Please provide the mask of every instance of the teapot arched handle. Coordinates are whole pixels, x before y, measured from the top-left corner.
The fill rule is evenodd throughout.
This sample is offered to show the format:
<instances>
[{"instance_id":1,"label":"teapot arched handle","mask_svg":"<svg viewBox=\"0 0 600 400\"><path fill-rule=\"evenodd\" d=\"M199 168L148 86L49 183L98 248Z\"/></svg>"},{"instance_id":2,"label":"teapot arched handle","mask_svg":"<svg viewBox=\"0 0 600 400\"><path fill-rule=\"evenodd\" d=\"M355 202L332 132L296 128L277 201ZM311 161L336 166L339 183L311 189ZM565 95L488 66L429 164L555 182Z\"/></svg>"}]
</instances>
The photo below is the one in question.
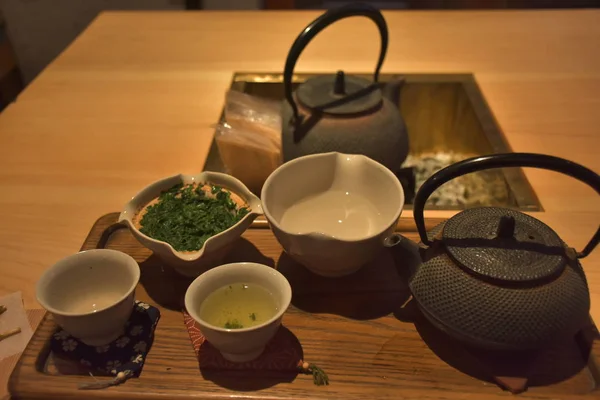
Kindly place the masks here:
<instances>
[{"instance_id":1,"label":"teapot arched handle","mask_svg":"<svg viewBox=\"0 0 600 400\"><path fill-rule=\"evenodd\" d=\"M339 20L347 17L358 16L365 16L375 22L379 30L381 38L381 48L379 57L375 71L373 80L377 83L380 70L386 54L388 43L388 29L384 18L379 10L367 4L356 3L329 10L309 24L298 36L291 47L286 60L283 79L284 85L285 98L292 108L294 121L299 119L298 107L293 98L292 87L292 78L295 65L301 53L311 40L326 27Z\"/></svg>"},{"instance_id":2,"label":"teapot arched handle","mask_svg":"<svg viewBox=\"0 0 600 400\"><path fill-rule=\"evenodd\" d=\"M470 158L451 165L438 171L425 181L416 194L413 207L414 218L422 243L429 245L433 244L427 237L424 216L424 207L427 200L434 191L445 183L460 176L470 173L494 168L517 167L529 167L550 170L570 176L587 184L600 194L600 175L581 165L571 161L557 157L547 155L531 153L503 153ZM584 258L592 252L600 240L600 225L595 234L581 252L577 252L577 258Z\"/></svg>"}]
</instances>

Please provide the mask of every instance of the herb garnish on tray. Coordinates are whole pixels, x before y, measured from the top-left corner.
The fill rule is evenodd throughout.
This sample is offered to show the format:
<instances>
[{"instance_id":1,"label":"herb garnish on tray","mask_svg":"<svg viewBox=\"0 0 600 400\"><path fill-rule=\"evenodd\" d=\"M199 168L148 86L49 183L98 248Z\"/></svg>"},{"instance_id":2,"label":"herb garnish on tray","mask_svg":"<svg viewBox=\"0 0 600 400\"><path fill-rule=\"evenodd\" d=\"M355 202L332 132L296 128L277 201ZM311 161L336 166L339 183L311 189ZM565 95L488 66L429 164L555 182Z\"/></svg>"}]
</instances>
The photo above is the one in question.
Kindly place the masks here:
<instances>
[{"instance_id":1,"label":"herb garnish on tray","mask_svg":"<svg viewBox=\"0 0 600 400\"><path fill-rule=\"evenodd\" d=\"M201 249L207 239L233 226L245 216L250 211L245 207L238 207L231 197L229 192L217 186L211 186L212 197L202 190L203 185L179 184L161 193L156 204L149 205L140 222L140 231L151 238L169 243L176 251L196 251Z\"/></svg>"}]
</instances>

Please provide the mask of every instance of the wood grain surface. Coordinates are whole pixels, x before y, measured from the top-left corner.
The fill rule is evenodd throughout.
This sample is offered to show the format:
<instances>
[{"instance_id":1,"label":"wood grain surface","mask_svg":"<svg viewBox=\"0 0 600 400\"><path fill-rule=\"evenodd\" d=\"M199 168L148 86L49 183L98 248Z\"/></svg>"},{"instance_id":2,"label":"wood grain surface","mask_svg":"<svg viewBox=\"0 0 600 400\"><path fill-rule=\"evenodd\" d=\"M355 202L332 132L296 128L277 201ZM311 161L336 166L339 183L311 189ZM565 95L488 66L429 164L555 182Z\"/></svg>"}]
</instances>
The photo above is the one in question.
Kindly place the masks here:
<instances>
[{"instance_id":1,"label":"wood grain surface","mask_svg":"<svg viewBox=\"0 0 600 400\"><path fill-rule=\"evenodd\" d=\"M43 320L10 379L10 391L16 398L31 399L101 398L136 399L164 398L201 399L239 397L269 399L307 398L322 399L331 398L350 399L381 398L462 399L466 398L489 399L505 397L506 393L493 383L493 375L528 378L530 388L521 398L584 398L597 395L596 387L599 379L596 363L600 353L597 331L592 326L571 342L534 355L470 350L439 332L424 319L410 298L406 279L417 263L415 227L411 220L402 220L399 226L405 243L394 250L386 249L377 260L351 276L337 279L321 278L311 273L285 255L269 229L249 229L226 261L254 261L275 267L287 277L293 290L292 305L284 317L283 324L299 340L304 360L318 364L330 375L330 387L314 386L311 377L292 373L200 370L181 313L184 294L190 280L177 274L136 241L127 229L111 229L119 216L116 212L101 218L94 226L82 249L101 247L116 249L132 255L140 264L142 275L136 297L159 307L162 315L141 376L124 384L99 391L79 391L76 384L89 381L92 377L61 374L48 353L48 339L57 327L48 314ZM428 230L441 221L427 220ZM109 228L110 234L103 234Z\"/></svg>"},{"instance_id":2,"label":"wood grain surface","mask_svg":"<svg viewBox=\"0 0 600 400\"><path fill-rule=\"evenodd\" d=\"M154 180L177 173L198 173L204 164L231 77L235 71L281 72L289 47L299 32L320 13L316 11L274 12L109 12L101 14L81 36L31 83L0 117L0 295L22 290L26 308L40 307L35 299L34 284L48 266L79 249L82 241L97 216L120 209L136 192ZM390 43L382 73L473 73L513 150L540 152L568 158L600 172L600 111L600 33L600 10L520 11L383 12L389 25ZM597 194L582 184L554 173L528 169L524 170L546 211L535 216L550 225L571 246L581 248L598 226L600 212ZM374 67L379 49L377 28L365 18L348 18L319 33L303 53L296 68L297 72L332 72L342 68L348 73L369 73ZM592 317L600 321L600 251L583 260L592 295ZM447 216L452 212L427 212L428 217Z\"/></svg>"},{"instance_id":3,"label":"wood grain surface","mask_svg":"<svg viewBox=\"0 0 600 400\"><path fill-rule=\"evenodd\" d=\"M154 180L177 173L197 173L203 166L233 73L247 71L281 72L289 47L299 32L320 13L316 11L272 12L107 12L100 15L82 35L24 90L17 101L0 114L0 250L0 294L21 290L27 308L39 307L34 295L34 284L48 266L79 249L82 239L97 216L119 209L138 191ZM597 49L600 38L600 10L559 11L384 12L390 30L390 43L382 73L473 73L513 150L541 152L569 158L600 172L599 144L600 54ZM554 228L572 246L581 247L599 225L598 195L580 183L554 173L527 169L526 173L547 212L536 216ZM319 34L304 51L295 70L299 72L332 72L342 67L347 73L373 71L379 49L377 29L368 19L355 17L340 21ZM584 261L592 289L594 317L600 317L600 255L594 254ZM452 212L430 212L429 216L447 216Z\"/></svg>"}]
</instances>

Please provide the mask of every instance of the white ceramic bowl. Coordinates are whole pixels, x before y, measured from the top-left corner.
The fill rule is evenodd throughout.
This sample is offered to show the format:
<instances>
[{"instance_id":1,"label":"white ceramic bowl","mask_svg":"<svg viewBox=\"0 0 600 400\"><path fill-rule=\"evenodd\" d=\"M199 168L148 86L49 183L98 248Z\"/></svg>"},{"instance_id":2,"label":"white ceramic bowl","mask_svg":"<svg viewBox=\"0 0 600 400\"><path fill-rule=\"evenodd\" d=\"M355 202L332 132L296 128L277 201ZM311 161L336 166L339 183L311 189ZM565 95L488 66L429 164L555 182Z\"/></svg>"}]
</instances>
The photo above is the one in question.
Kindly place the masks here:
<instances>
[{"instance_id":1,"label":"white ceramic bowl","mask_svg":"<svg viewBox=\"0 0 600 400\"><path fill-rule=\"evenodd\" d=\"M390 170L366 156L344 154L332 152L300 157L283 164L270 175L264 184L261 195L264 213L276 237L286 252L295 260L317 274L328 277L336 277L351 274L376 257L383 248L385 239L393 233L403 208L405 199L401 183Z\"/></svg>"},{"instance_id":2,"label":"white ceramic bowl","mask_svg":"<svg viewBox=\"0 0 600 400\"><path fill-rule=\"evenodd\" d=\"M139 264L130 256L118 251L106 249L99 249L80 252L62 259L45 271L37 283L36 294L39 303L52 314L56 323L73 336L90 345L98 346L110 343L121 335L133 309L135 289L140 278Z\"/></svg>"},{"instance_id":3,"label":"white ceramic bowl","mask_svg":"<svg viewBox=\"0 0 600 400\"><path fill-rule=\"evenodd\" d=\"M119 217L119 222L126 224L136 239L143 245L151 250L181 274L190 277L195 277L207 269L219 263L230 250L234 243L252 223L257 216L262 215L262 209L260 199L252 193L241 181L227 174L206 171L196 175L188 175L180 174L156 181L143 189L130 200L125 206ZM208 239L200 250L193 252L178 252L168 243L154 239L140 232L133 223L134 216L152 200L159 196L161 192L179 184L205 183L207 182L220 186L240 196L248 205L250 212L236 224L228 229Z\"/></svg>"},{"instance_id":4,"label":"white ceramic bowl","mask_svg":"<svg viewBox=\"0 0 600 400\"><path fill-rule=\"evenodd\" d=\"M193 281L187 290L185 297L185 306L190 316L200 325L200 329L207 341L220 351L224 358L233 362L244 362L252 360L261 355L266 345L275 335L281 324L282 317L289 306L292 294L291 287L286 278L275 269L265 265L247 262L241 262L222 265L205 272ZM202 320L199 315L200 305L213 291L223 286L241 282L258 284L272 293L278 305L278 312L269 320L257 326L239 329L226 329L212 325Z\"/></svg>"}]
</instances>

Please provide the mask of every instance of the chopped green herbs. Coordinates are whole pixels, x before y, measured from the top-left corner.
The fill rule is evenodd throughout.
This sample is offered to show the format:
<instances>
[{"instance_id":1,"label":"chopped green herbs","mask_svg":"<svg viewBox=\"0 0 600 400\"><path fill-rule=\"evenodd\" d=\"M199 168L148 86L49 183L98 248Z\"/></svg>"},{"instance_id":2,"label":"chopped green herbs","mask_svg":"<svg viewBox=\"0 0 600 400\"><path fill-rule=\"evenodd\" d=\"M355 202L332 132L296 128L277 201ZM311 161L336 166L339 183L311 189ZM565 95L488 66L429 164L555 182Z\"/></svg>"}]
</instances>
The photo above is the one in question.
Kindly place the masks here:
<instances>
[{"instance_id":1,"label":"chopped green herbs","mask_svg":"<svg viewBox=\"0 0 600 400\"><path fill-rule=\"evenodd\" d=\"M211 192L214 196L207 196L202 189L202 185L187 185L179 184L161 193L156 204L148 206L140 222L140 231L146 235L155 239L169 243L176 251L196 251L201 249L207 239L233 226L245 216L250 211L245 207L237 207L236 203L232 200L229 192L217 186L211 186Z\"/></svg>"},{"instance_id":2,"label":"chopped green herbs","mask_svg":"<svg viewBox=\"0 0 600 400\"><path fill-rule=\"evenodd\" d=\"M249 316L252 321L256 321L256 315L255 313L251 313Z\"/></svg>"},{"instance_id":3,"label":"chopped green herbs","mask_svg":"<svg viewBox=\"0 0 600 400\"><path fill-rule=\"evenodd\" d=\"M233 319L235 320L227 321L224 326L227 329L242 329L243 327L244 326L237 321L239 320Z\"/></svg>"}]
</instances>

